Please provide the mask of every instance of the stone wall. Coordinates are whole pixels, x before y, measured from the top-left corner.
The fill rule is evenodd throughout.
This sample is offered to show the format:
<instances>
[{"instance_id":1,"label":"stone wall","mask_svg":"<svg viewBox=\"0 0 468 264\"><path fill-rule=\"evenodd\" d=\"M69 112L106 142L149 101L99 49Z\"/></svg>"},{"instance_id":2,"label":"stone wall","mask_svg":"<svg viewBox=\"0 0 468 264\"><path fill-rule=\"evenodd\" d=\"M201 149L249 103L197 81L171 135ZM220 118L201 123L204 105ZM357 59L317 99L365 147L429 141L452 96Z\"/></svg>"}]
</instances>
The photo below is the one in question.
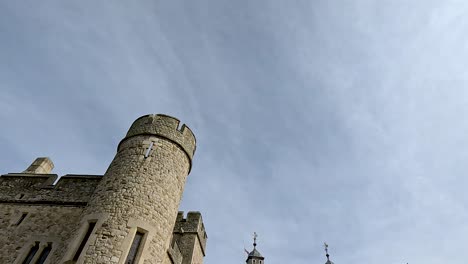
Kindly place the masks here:
<instances>
[{"instance_id":1,"label":"stone wall","mask_svg":"<svg viewBox=\"0 0 468 264\"><path fill-rule=\"evenodd\" d=\"M57 178L55 174L12 173L0 176L0 263L13 263L20 260L23 254L28 252L30 247L37 241L46 243L51 242L53 249L46 263L59 263L67 245L67 241L71 235L74 228L79 221L82 212L102 176L78 175L68 175L61 177L57 184L53 185ZM21 221L23 214L27 215ZM20 224L16 224L21 220Z\"/></svg>"},{"instance_id":2,"label":"stone wall","mask_svg":"<svg viewBox=\"0 0 468 264\"><path fill-rule=\"evenodd\" d=\"M59 263L63 255L63 251L67 246L67 240L70 236L74 227L79 220L83 207L54 205L36 205L23 203L19 204L0 203L0 263L18 263L14 261L21 261L35 242L52 243L52 250L48 258L46 263L52 264ZM18 225L17 224L23 213L28 213L23 221Z\"/></svg>"},{"instance_id":3,"label":"stone wall","mask_svg":"<svg viewBox=\"0 0 468 264\"><path fill-rule=\"evenodd\" d=\"M183 258L183 256L177 243L178 242L173 241L173 243L169 249L168 250L168 255L165 262L163 263L168 264L182 264Z\"/></svg>"},{"instance_id":4,"label":"stone wall","mask_svg":"<svg viewBox=\"0 0 468 264\"><path fill-rule=\"evenodd\" d=\"M0 176L0 203L18 203L43 204L86 205L94 191L102 176L92 175L66 175L61 177L57 184L53 185L57 178L57 174L33 174L11 173Z\"/></svg>"},{"instance_id":5,"label":"stone wall","mask_svg":"<svg viewBox=\"0 0 468 264\"><path fill-rule=\"evenodd\" d=\"M206 247L207 234L206 233L201 214L198 212L189 212L185 218L184 217L183 212L179 212L176 220L173 232L173 244L177 245L183 257L182 264L199 264L203 263L203 259L205 255Z\"/></svg>"},{"instance_id":6,"label":"stone wall","mask_svg":"<svg viewBox=\"0 0 468 264\"><path fill-rule=\"evenodd\" d=\"M96 227L96 234L86 252L77 263L123 263L128 255L130 245L137 231L145 233L142 255L137 256L138 263L162 263L166 260L174 225L185 184L186 178L191 168L191 159L195 150L195 139L191 131L185 126L179 127L179 121L171 117L160 115L148 115L138 119L133 123L126 136L120 143L115 157L91 199L83 215L102 214L106 219L104 225Z\"/></svg>"}]
</instances>

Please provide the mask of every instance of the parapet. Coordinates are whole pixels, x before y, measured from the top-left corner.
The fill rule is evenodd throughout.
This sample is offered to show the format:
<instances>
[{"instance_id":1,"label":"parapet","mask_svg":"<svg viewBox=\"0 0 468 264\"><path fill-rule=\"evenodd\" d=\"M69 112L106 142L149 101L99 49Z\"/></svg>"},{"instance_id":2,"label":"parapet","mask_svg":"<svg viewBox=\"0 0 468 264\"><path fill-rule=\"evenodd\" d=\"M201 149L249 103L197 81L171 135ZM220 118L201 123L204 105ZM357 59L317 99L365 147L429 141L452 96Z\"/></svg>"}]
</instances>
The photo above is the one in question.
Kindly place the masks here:
<instances>
[{"instance_id":1,"label":"parapet","mask_svg":"<svg viewBox=\"0 0 468 264\"><path fill-rule=\"evenodd\" d=\"M189 158L191 160L192 160L196 147L196 139L189 127L184 124L179 128L180 121L173 117L160 114L154 115L152 114L143 116L134 121L129 130L126 136L119 145L128 138L139 135L155 135L170 140L182 148Z\"/></svg>"},{"instance_id":2,"label":"parapet","mask_svg":"<svg viewBox=\"0 0 468 264\"><path fill-rule=\"evenodd\" d=\"M55 185L54 184L58 177L56 174L43 174L21 173L9 173L0 177L0 203L21 204L43 204L67 206L84 206L86 205L102 177L97 175L65 175L61 177Z\"/></svg>"},{"instance_id":3,"label":"parapet","mask_svg":"<svg viewBox=\"0 0 468 264\"><path fill-rule=\"evenodd\" d=\"M205 228L203 222L202 217L200 212L193 212L195 211L188 212L186 218L184 218L184 212L180 211L177 216L175 224L173 234L182 234L186 233L197 234L203 253L207 252L206 251L206 244L207 236Z\"/></svg>"}]
</instances>

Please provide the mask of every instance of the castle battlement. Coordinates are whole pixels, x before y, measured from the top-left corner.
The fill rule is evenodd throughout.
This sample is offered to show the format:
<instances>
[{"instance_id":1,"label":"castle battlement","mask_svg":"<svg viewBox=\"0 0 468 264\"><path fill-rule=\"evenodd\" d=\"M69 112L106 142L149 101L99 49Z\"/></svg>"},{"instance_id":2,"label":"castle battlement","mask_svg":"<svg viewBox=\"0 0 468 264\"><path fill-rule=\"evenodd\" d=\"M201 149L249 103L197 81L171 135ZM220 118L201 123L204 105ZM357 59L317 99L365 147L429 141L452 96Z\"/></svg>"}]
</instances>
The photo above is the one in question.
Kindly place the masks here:
<instances>
[{"instance_id":1,"label":"castle battlement","mask_svg":"<svg viewBox=\"0 0 468 264\"><path fill-rule=\"evenodd\" d=\"M198 238L203 254L206 250L206 244L207 236L203 222L202 217L200 212L194 211L188 212L186 217L184 217L184 212L180 211L179 210L176 220L173 233L175 238L178 238L180 241L180 238L187 234L195 234Z\"/></svg>"},{"instance_id":2,"label":"castle battlement","mask_svg":"<svg viewBox=\"0 0 468 264\"><path fill-rule=\"evenodd\" d=\"M10 173L0 176L0 203L39 204L51 204L75 206L85 206L93 193L102 176L94 175L64 175L54 184L58 177L58 174L41 174L19 173Z\"/></svg>"},{"instance_id":3,"label":"castle battlement","mask_svg":"<svg viewBox=\"0 0 468 264\"><path fill-rule=\"evenodd\" d=\"M196 140L191 130L175 118L164 115L146 115L136 120L118 146L115 156L104 175L91 175L69 174L60 177L52 172L54 164L48 157L39 157L27 169L20 173L11 173L0 176L0 263L70 263L79 264L88 263L117 264L130 263L171 264L202 264L205 253L207 237L200 212L189 212L185 218L183 212L177 214L187 177L190 171L192 159L196 148Z\"/></svg>"},{"instance_id":4,"label":"castle battlement","mask_svg":"<svg viewBox=\"0 0 468 264\"><path fill-rule=\"evenodd\" d=\"M188 212L186 217L184 217L184 213L183 211L179 211L177 216L175 225L174 230L176 232L181 228L183 228L184 232L192 232L196 233L200 232L204 232L204 227L202 217L200 212L196 211L192 211Z\"/></svg>"},{"instance_id":5,"label":"castle battlement","mask_svg":"<svg viewBox=\"0 0 468 264\"><path fill-rule=\"evenodd\" d=\"M196 139L189 127L184 124L180 127L180 121L173 117L161 114L155 114L157 115L149 114L141 117L134 121L125 137L121 142L119 146L127 139L138 135L153 135L167 139L173 142L183 149L191 162L196 148Z\"/></svg>"}]
</instances>

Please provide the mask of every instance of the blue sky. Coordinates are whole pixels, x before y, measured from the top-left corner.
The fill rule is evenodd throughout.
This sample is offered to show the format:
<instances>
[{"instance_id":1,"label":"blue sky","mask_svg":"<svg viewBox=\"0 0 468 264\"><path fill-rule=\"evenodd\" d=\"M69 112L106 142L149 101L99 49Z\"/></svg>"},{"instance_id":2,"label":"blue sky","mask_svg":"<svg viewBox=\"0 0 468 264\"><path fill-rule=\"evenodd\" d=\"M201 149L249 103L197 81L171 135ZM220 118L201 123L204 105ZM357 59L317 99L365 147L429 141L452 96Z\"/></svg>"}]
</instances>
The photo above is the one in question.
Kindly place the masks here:
<instances>
[{"instance_id":1,"label":"blue sky","mask_svg":"<svg viewBox=\"0 0 468 264\"><path fill-rule=\"evenodd\" d=\"M63 1L5 0L0 2L0 119L3 125L0 137L2 173L23 171L36 156L49 156L55 162L55 173L103 174L114 155L117 145L135 118L148 113L164 113L177 117L190 126L196 135L198 144L192 172L188 178L181 209L202 211L209 238L206 264L236 264L245 262L244 247L250 248L251 232L259 233L258 247L268 264L291 263L324 263L323 241L329 243L332 260L337 264L466 263L468 187L468 74L468 5L467 1L404 0L382 1L361 0L285 1L274 0L122 1Z\"/></svg>"}]
</instances>

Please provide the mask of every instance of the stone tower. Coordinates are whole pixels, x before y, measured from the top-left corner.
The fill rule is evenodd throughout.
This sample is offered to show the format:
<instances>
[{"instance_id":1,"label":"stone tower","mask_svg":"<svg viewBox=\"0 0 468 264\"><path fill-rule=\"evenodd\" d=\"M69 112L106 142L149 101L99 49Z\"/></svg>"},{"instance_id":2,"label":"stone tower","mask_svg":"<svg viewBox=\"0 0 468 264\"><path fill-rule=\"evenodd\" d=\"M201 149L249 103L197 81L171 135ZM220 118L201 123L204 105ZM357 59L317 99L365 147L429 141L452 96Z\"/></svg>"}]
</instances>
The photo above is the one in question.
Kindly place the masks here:
<instances>
[{"instance_id":1,"label":"stone tower","mask_svg":"<svg viewBox=\"0 0 468 264\"><path fill-rule=\"evenodd\" d=\"M197 212L188 212L186 216L178 209L187 176L190 170L195 149L195 138L189 128L184 125L180 127L177 119L163 115L147 115L136 120L118 146L116 154L105 175L67 174L60 177L52 172L54 165L50 159L45 157L38 158L25 170L19 173L9 173L0 176L0 263L25 264L78 264L87 263L138 264L202 264L205 254L207 237L201 214Z\"/></svg>"},{"instance_id":2,"label":"stone tower","mask_svg":"<svg viewBox=\"0 0 468 264\"><path fill-rule=\"evenodd\" d=\"M176 223L174 228L172 244L171 245L171 250L169 254L174 263L189 264L201 264L205 255L206 247L206 241L207 237L200 212L189 212L185 220L181 211L177 217ZM177 260L177 249L178 249L183 260L179 261Z\"/></svg>"},{"instance_id":3,"label":"stone tower","mask_svg":"<svg viewBox=\"0 0 468 264\"><path fill-rule=\"evenodd\" d=\"M191 130L185 125L179 126L179 120L165 115L147 115L139 118L133 123L125 137L119 144L116 155L92 196L81 216L81 220L65 255L63 259L65 263L152 263L156 264L169 263L167 251L170 247L174 225L178 214L178 210L187 176L191 169L192 159L196 146L195 138Z\"/></svg>"}]
</instances>

